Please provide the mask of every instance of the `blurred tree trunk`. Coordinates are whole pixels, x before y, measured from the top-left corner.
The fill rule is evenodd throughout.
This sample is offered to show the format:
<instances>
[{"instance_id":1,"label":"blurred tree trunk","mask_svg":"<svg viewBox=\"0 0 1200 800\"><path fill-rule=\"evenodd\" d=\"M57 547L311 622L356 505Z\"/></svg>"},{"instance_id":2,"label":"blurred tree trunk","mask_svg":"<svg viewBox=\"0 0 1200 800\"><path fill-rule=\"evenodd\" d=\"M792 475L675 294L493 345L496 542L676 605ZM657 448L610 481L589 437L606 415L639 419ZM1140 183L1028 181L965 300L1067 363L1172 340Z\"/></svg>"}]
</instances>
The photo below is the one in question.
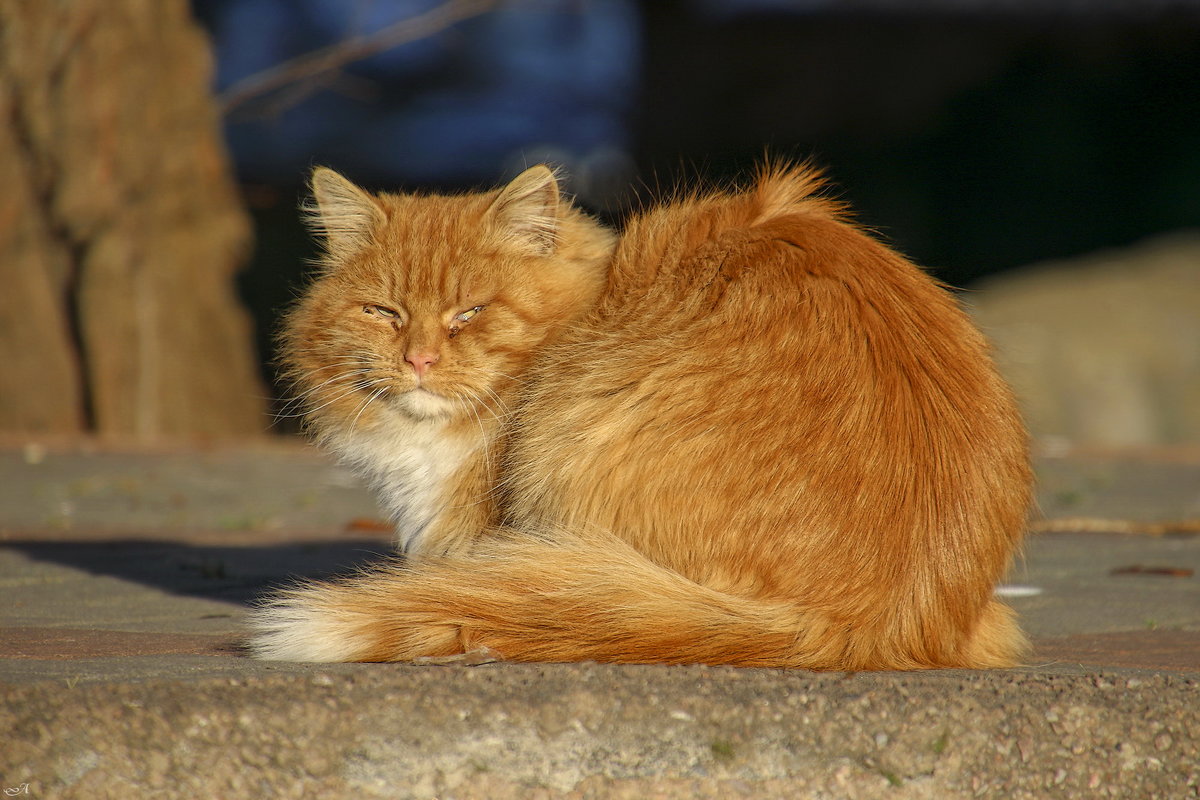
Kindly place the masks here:
<instances>
[{"instance_id":1,"label":"blurred tree trunk","mask_svg":"<svg viewBox=\"0 0 1200 800\"><path fill-rule=\"evenodd\" d=\"M0 431L70 433L85 432L143 440L166 436L230 436L261 432L263 403L246 315L234 295L233 277L249 248L249 224L237 198L219 136L217 115L209 91L211 64L206 39L190 17L187 0L8 0L0 4L0 333Z\"/></svg>"}]
</instances>

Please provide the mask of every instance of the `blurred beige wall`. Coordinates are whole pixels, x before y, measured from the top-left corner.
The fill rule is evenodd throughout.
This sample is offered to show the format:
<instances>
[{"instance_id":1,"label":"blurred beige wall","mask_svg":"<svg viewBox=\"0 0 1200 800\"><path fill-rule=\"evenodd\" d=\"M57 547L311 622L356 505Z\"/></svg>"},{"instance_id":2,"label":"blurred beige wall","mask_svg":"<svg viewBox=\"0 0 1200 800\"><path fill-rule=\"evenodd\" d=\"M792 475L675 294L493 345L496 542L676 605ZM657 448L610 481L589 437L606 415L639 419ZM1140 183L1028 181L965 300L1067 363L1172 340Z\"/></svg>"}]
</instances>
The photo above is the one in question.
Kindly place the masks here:
<instances>
[{"instance_id":1,"label":"blurred beige wall","mask_svg":"<svg viewBox=\"0 0 1200 800\"><path fill-rule=\"evenodd\" d=\"M997 361L1018 395L1034 437L1044 442L1112 446L1200 443L1200 231L1183 231L1148 240L1126 249L1107 250L1074 259L1036 264L998 276L962 296L995 348Z\"/></svg>"}]
</instances>

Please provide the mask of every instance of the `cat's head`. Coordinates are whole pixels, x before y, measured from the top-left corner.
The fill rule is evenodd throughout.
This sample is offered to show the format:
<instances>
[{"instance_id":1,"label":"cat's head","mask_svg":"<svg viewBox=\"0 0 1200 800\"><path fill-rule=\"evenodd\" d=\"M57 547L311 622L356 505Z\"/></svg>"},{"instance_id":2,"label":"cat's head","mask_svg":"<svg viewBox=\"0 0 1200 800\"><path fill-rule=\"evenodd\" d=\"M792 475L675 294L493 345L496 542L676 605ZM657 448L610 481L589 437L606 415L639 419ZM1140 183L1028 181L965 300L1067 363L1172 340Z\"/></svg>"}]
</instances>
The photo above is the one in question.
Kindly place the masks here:
<instances>
[{"instance_id":1,"label":"cat's head","mask_svg":"<svg viewBox=\"0 0 1200 800\"><path fill-rule=\"evenodd\" d=\"M503 411L502 391L517 382L531 354L564 326L590 310L604 285L615 236L561 197L553 171L535 165L498 191L457 196L367 193L330 169L318 168L312 176L311 226L324 240L325 252L317 277L287 317L281 339L281 358L294 387L294 401L314 427L326 430L358 426L365 428L395 413L415 419L464 418Z\"/></svg>"}]
</instances>

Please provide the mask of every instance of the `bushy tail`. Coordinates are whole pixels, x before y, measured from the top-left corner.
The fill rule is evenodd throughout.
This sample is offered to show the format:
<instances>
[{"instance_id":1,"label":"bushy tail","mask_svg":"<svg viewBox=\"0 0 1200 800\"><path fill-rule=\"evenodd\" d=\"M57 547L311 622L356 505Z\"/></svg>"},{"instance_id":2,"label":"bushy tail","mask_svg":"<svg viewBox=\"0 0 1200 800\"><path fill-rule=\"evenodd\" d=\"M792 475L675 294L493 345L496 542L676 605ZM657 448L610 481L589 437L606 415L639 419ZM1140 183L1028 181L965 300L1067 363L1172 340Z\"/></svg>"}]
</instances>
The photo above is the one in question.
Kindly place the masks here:
<instances>
[{"instance_id":1,"label":"bushy tail","mask_svg":"<svg viewBox=\"0 0 1200 800\"><path fill-rule=\"evenodd\" d=\"M382 566L343 581L303 585L283 592L254 613L252 649L260 658L301 661L406 661L421 657L453 655L484 647L514 661L596 661L631 663L693 663L826 669L844 668L846 634L822 615L787 604L756 601L710 590L656 564L612 536L538 536L505 532L469 555Z\"/></svg>"}]
</instances>

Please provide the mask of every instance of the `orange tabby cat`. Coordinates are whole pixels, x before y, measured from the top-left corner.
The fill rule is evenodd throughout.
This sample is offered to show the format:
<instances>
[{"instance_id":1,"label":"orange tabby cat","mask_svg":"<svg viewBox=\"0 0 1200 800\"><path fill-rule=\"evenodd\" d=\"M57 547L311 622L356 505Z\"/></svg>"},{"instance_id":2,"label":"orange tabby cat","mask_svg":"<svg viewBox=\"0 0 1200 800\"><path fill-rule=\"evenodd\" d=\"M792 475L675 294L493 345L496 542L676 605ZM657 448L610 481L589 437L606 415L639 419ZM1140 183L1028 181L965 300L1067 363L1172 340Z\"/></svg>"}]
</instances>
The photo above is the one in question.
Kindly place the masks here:
<instances>
[{"instance_id":1,"label":"orange tabby cat","mask_svg":"<svg viewBox=\"0 0 1200 800\"><path fill-rule=\"evenodd\" d=\"M403 660L491 648L507 659L724 664L849 670L1011 666L1026 646L1009 610L991 596L1023 532L1030 480L1023 427L977 333L950 296L917 268L846 221L839 206L815 195L820 181L809 169L766 168L747 191L691 195L630 220L598 286L607 238L559 198L551 173L537 167L497 194L456 198L370 197L324 171L313 180L330 247L330 267L290 322L290 361L319 380L339 369L359 370L345 396L313 415L322 438L362 466L394 501L404 543L419 556L341 581L287 590L257 613L254 647L261 657L301 660ZM492 312L514 319L502 332L490 330ZM508 297L552 297L519 310ZM415 308L438 309L414 325Z\"/></svg>"}]
</instances>

